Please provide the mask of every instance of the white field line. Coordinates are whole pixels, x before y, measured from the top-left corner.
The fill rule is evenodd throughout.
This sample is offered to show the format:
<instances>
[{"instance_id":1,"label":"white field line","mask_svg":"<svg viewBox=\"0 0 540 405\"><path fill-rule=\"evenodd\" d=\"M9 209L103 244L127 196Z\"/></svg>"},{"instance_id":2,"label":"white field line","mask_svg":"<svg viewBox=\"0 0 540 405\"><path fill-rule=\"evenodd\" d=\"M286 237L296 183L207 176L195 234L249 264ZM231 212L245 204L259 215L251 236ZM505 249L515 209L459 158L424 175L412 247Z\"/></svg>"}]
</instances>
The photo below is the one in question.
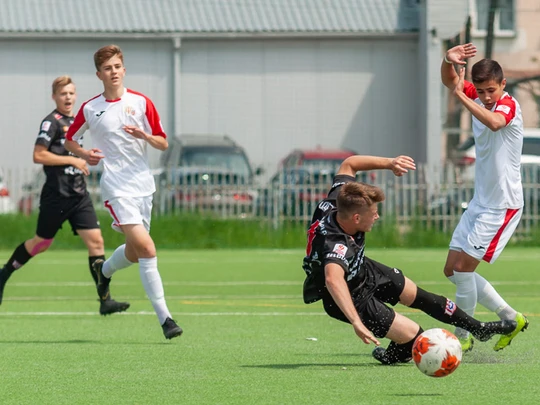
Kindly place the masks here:
<instances>
[{"instance_id":1,"label":"white field line","mask_svg":"<svg viewBox=\"0 0 540 405\"><path fill-rule=\"evenodd\" d=\"M181 318L185 316L193 316L197 317L202 316L327 316L327 314L323 312L183 312L181 313L177 313L177 318ZM36 312L0 312L0 316L12 317L23 316L93 316L100 316L98 312L64 312L42 311ZM115 316L156 316L155 312L147 311L140 311L138 312L126 312L115 314Z\"/></svg>"},{"instance_id":2,"label":"white field line","mask_svg":"<svg viewBox=\"0 0 540 405\"><path fill-rule=\"evenodd\" d=\"M164 286L189 286L212 287L225 287L248 286L301 286L304 281L282 281L277 280L273 281L218 281L214 282L196 281L168 281L163 282ZM9 287L83 287L94 286L93 282L57 282L59 281L49 282L44 281L42 282L10 282ZM518 286L525 285L540 285L540 280L515 280L511 281L489 281L493 285L504 285L509 286L514 285ZM415 281L418 286L429 285L450 285L449 281L443 280L439 281L427 280L422 281ZM116 281L112 282L114 286L139 286L141 282L135 281Z\"/></svg>"}]
</instances>

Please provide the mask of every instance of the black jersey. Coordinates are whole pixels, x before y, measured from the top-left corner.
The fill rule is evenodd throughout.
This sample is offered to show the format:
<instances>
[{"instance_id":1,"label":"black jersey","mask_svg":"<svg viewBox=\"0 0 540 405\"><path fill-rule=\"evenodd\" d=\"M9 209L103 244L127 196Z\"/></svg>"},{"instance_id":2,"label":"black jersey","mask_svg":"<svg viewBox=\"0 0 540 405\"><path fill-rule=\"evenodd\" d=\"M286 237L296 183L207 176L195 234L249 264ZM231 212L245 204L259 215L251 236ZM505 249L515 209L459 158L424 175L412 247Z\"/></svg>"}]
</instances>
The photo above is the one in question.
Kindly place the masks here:
<instances>
[{"instance_id":1,"label":"black jersey","mask_svg":"<svg viewBox=\"0 0 540 405\"><path fill-rule=\"evenodd\" d=\"M51 166L43 165L46 176L46 181L43 190L63 197L71 197L84 195L87 193L85 180L81 171L73 166L69 165L59 166ZM73 155L65 149L64 145L65 139L65 135L74 118L66 116L55 110L42 121L39 134L34 145L42 145L46 147L49 152L63 156Z\"/></svg>"},{"instance_id":2,"label":"black jersey","mask_svg":"<svg viewBox=\"0 0 540 405\"><path fill-rule=\"evenodd\" d=\"M319 203L314 213L311 226L308 231L308 239L305 257L303 263L303 268L307 275L304 285L304 303L311 303L322 299L325 288L325 277L324 266L329 263L335 263L341 266L345 272L345 278L352 295L361 288L365 275L363 269L365 242L365 232L360 232L353 236L349 235L342 230L336 220L336 200L340 187L349 182L355 181L354 177L346 175L338 175L334 177L333 184L327 197Z\"/></svg>"}]
</instances>

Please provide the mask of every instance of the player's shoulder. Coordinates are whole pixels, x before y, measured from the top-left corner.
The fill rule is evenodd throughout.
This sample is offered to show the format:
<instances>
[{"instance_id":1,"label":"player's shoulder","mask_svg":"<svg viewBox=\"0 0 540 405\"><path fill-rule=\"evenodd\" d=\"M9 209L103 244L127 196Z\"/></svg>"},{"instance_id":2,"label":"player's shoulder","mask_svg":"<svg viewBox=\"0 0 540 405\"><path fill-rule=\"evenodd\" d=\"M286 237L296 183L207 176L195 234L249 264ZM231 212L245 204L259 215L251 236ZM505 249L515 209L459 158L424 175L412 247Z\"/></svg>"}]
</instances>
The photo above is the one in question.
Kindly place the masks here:
<instances>
[{"instance_id":1,"label":"player's shoulder","mask_svg":"<svg viewBox=\"0 0 540 405\"><path fill-rule=\"evenodd\" d=\"M142 93L128 88L126 90L128 97L139 99L147 101L151 101L149 97Z\"/></svg>"}]
</instances>

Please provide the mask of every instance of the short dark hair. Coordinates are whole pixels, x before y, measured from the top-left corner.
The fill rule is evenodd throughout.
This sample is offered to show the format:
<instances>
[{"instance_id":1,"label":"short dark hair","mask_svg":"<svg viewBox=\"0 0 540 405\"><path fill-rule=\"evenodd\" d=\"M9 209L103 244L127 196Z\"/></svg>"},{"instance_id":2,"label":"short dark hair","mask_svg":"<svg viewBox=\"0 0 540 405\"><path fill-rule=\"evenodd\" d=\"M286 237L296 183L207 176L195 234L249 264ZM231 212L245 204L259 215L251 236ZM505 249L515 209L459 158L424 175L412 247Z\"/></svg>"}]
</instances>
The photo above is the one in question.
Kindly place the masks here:
<instances>
[{"instance_id":1,"label":"short dark hair","mask_svg":"<svg viewBox=\"0 0 540 405\"><path fill-rule=\"evenodd\" d=\"M499 63L491 59L482 59L474 64L471 71L472 83L480 83L492 80L496 81L499 85L503 81L504 77L502 68Z\"/></svg>"},{"instance_id":2,"label":"short dark hair","mask_svg":"<svg viewBox=\"0 0 540 405\"><path fill-rule=\"evenodd\" d=\"M356 182L349 182L341 187L337 197L337 208L339 213L349 216L361 210L369 207L376 203L384 201L385 197L383 190L378 187L372 185Z\"/></svg>"},{"instance_id":3,"label":"short dark hair","mask_svg":"<svg viewBox=\"0 0 540 405\"><path fill-rule=\"evenodd\" d=\"M112 44L103 47L98 50L94 55L94 61L96 69L99 71L103 63L115 56L118 56L123 64L123 53L120 47L116 45Z\"/></svg>"}]
</instances>

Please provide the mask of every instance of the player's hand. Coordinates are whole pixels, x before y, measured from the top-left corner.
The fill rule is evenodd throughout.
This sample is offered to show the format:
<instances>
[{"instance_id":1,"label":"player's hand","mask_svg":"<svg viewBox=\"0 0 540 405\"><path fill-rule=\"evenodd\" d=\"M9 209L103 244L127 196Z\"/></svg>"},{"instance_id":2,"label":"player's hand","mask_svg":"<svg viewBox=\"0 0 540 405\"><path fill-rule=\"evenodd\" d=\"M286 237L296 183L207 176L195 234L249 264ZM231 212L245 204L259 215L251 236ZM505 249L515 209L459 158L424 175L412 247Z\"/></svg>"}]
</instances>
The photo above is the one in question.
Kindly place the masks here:
<instances>
[{"instance_id":1,"label":"player's hand","mask_svg":"<svg viewBox=\"0 0 540 405\"><path fill-rule=\"evenodd\" d=\"M371 342L379 346L380 344L376 337L374 337L372 333L361 323L357 325L353 325L354 330L357 336L366 344L370 344Z\"/></svg>"},{"instance_id":2,"label":"player's hand","mask_svg":"<svg viewBox=\"0 0 540 405\"><path fill-rule=\"evenodd\" d=\"M458 78L459 78L454 89L454 94L458 93L459 92L463 92L464 87L465 73L466 70L465 67L459 67L458 70Z\"/></svg>"},{"instance_id":3,"label":"player's hand","mask_svg":"<svg viewBox=\"0 0 540 405\"><path fill-rule=\"evenodd\" d=\"M77 157L73 157L71 165L78 169L86 176L88 176L90 172L87 164L85 160Z\"/></svg>"},{"instance_id":4,"label":"player's hand","mask_svg":"<svg viewBox=\"0 0 540 405\"><path fill-rule=\"evenodd\" d=\"M145 132L136 126L128 125L127 125L123 127L123 130L134 137L138 139L147 140L148 136Z\"/></svg>"},{"instance_id":5,"label":"player's hand","mask_svg":"<svg viewBox=\"0 0 540 405\"><path fill-rule=\"evenodd\" d=\"M402 176L410 170L415 170L416 166L414 160L408 156L402 155L395 158L391 161L391 169L394 175L398 177Z\"/></svg>"},{"instance_id":6,"label":"player's hand","mask_svg":"<svg viewBox=\"0 0 540 405\"><path fill-rule=\"evenodd\" d=\"M101 154L102 150L95 148L93 148L88 151L88 153L84 158L84 159L90 166L94 166L98 164L102 158L106 157Z\"/></svg>"},{"instance_id":7,"label":"player's hand","mask_svg":"<svg viewBox=\"0 0 540 405\"><path fill-rule=\"evenodd\" d=\"M466 65L466 60L475 56L477 51L476 47L471 43L466 43L468 44L460 45L456 46L450 49L446 53L446 59L451 62L460 65Z\"/></svg>"}]
</instances>

